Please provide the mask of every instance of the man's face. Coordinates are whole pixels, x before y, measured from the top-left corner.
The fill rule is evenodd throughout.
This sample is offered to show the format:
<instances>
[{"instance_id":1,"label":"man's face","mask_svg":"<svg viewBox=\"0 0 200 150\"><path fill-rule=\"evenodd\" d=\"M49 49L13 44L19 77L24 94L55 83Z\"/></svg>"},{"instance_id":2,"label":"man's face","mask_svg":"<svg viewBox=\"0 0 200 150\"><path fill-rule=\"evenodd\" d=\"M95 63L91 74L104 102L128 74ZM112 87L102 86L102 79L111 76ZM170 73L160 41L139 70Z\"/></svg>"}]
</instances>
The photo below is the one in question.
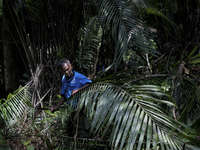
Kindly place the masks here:
<instances>
[{"instance_id":1,"label":"man's face","mask_svg":"<svg viewBox=\"0 0 200 150\"><path fill-rule=\"evenodd\" d=\"M62 70L65 75L67 78L71 77L71 76L73 72L72 73L72 68L70 64L66 63L64 63L63 67L62 65Z\"/></svg>"}]
</instances>

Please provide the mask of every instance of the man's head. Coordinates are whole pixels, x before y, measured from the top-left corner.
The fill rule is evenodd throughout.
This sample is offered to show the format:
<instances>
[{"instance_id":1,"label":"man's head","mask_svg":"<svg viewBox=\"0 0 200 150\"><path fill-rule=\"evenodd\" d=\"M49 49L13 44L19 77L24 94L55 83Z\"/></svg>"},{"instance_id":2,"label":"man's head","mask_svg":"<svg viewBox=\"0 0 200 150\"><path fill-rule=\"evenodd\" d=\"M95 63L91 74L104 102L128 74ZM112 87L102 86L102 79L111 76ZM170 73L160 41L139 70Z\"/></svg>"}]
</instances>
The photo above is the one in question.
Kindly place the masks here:
<instances>
[{"instance_id":1,"label":"man's head","mask_svg":"<svg viewBox=\"0 0 200 150\"><path fill-rule=\"evenodd\" d=\"M72 67L69 60L67 59L61 59L59 62L59 67L60 67L62 71L68 79L69 78L70 78L73 73Z\"/></svg>"}]
</instances>

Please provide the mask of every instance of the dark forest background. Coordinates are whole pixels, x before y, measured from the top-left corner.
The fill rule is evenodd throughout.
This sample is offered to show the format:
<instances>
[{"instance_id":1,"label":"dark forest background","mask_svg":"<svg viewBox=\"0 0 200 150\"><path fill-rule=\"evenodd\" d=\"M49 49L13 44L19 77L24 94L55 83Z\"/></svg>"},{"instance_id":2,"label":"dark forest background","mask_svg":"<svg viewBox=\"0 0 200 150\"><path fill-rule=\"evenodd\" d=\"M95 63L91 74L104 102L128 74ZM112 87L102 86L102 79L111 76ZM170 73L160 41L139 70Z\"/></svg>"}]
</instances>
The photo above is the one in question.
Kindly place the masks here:
<instances>
[{"instance_id":1,"label":"dark forest background","mask_svg":"<svg viewBox=\"0 0 200 150\"><path fill-rule=\"evenodd\" d=\"M15 149L18 141L23 148L44 149L62 148L62 144L68 140L55 136L56 128L62 136L66 135L61 128L50 125L54 120L49 121L53 114L36 108L48 108L57 103L59 99L62 75L57 65L59 60L63 58L69 59L74 69L79 72L84 74L93 81L92 85L78 94L83 96L86 91L91 97L84 96L83 101L92 124L91 131L91 139L96 140L95 146L102 148L97 142L110 140L111 144L103 144L103 148L108 145L108 149L132 149L169 148L173 149L193 148L199 144L200 91L199 87L200 69L200 0L191 1L185 0L107 0L6 0L0 0L0 25L1 29L0 52L0 80L1 118L0 147ZM102 106L102 101L109 102L106 106L110 105L101 122L95 119L103 110L96 111ZM125 112L129 112L129 107L133 116L131 126L138 127L138 132L128 126ZM119 114L114 114L115 122L110 113L111 108L118 108ZM68 118L71 112L67 107L67 115L60 118L63 125L63 118ZM123 104L124 111L120 111L120 107L116 104L118 100ZM39 126L35 124L38 118L44 121ZM29 105L25 109L23 101L30 101ZM76 150L76 143L83 143L80 139L73 143ZM139 116L139 120L135 125L133 120ZM89 103L95 103L96 107L90 107ZM174 138L178 140L177 144L170 140ZM127 126L130 135L124 131ZM38 135L29 139L30 134ZM20 110L29 112L24 115ZM159 137L153 137L154 131ZM37 144L33 141L38 140L42 141ZM30 97L25 97L28 90ZM90 142L89 147L95 149ZM88 99L95 100L87 103ZM9 133L18 135L14 137ZM95 113L91 115L93 108ZM137 138L132 137L130 133ZM26 130L22 129L26 126Z\"/></svg>"}]
</instances>

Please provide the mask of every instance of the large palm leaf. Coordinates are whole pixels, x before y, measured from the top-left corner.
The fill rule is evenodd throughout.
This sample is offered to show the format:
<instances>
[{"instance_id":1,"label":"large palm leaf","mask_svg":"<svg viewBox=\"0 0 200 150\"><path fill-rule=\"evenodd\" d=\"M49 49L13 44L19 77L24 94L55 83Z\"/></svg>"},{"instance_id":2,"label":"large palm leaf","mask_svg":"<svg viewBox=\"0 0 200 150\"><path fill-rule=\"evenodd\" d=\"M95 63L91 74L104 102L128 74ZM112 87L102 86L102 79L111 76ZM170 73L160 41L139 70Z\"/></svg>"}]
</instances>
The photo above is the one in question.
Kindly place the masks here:
<instances>
[{"instance_id":1,"label":"large palm leaf","mask_svg":"<svg viewBox=\"0 0 200 150\"><path fill-rule=\"evenodd\" d=\"M112 34L113 39L116 43L114 60L113 59L113 64L115 64L115 66L118 66L122 59L123 55L126 51L130 45L130 42L134 44L134 46L138 47L141 51L153 54L153 55L157 55L158 53L156 50L151 47L152 43L148 40L150 37L149 32L145 30L145 26L143 22L135 17L135 16L131 8L125 1L117 0L112 1L110 0L104 0L100 1L97 1L97 6L99 14L100 22L101 23L104 30L110 30Z\"/></svg>"},{"instance_id":2,"label":"large palm leaf","mask_svg":"<svg viewBox=\"0 0 200 150\"><path fill-rule=\"evenodd\" d=\"M98 17L94 17L90 19L90 20L85 26L80 29L79 33L79 37L80 43L79 50L77 50L77 61L81 69L82 68L89 69L92 65L94 69L96 66L94 62L96 62L98 58L99 51L100 45L101 47L102 29L100 25Z\"/></svg>"},{"instance_id":3,"label":"large palm leaf","mask_svg":"<svg viewBox=\"0 0 200 150\"><path fill-rule=\"evenodd\" d=\"M163 113L165 112L158 104L166 104L171 107L175 105L171 102L164 100L156 98L161 95L166 96L162 92L159 87L150 85L145 85L141 86L128 84L123 86L121 86L109 83L102 83L94 83L86 89L83 90L78 93L80 100L79 106L75 109L80 109L84 106L88 117L92 120L90 129L92 134L95 135L100 134L104 138L109 135L110 146L114 149L139 149L144 148L149 149L151 148L156 149L158 146L162 149L182 149L184 142L187 142L186 147L190 147L191 142L197 142L194 136L190 136L189 131L193 131L189 127L173 119L167 114ZM63 109L65 106L63 104ZM73 100L73 96L71 99Z\"/></svg>"}]
</instances>

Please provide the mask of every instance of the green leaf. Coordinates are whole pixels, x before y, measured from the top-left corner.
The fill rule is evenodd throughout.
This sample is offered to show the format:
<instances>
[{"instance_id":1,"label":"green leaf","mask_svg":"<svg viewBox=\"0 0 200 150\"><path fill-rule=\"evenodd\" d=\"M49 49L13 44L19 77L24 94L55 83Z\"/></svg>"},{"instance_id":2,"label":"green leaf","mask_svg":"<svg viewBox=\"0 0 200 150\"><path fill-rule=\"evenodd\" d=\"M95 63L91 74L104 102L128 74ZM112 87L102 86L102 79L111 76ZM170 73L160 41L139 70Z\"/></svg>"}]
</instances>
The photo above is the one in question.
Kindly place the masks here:
<instances>
[{"instance_id":1,"label":"green leaf","mask_svg":"<svg viewBox=\"0 0 200 150\"><path fill-rule=\"evenodd\" d=\"M12 127L15 124L20 121L20 120L24 115L26 112L26 111L30 110L30 107L32 107L31 102L32 98L29 87L30 87L30 83L33 81L30 81L27 85L17 90L14 95L10 94L13 96L8 96L9 100L8 98L4 103L0 105L0 114L2 118L3 118L5 122L8 127Z\"/></svg>"},{"instance_id":2,"label":"green leaf","mask_svg":"<svg viewBox=\"0 0 200 150\"><path fill-rule=\"evenodd\" d=\"M26 141L22 139L23 140L20 140L23 145L26 146L30 143L31 143L31 140Z\"/></svg>"},{"instance_id":3,"label":"green leaf","mask_svg":"<svg viewBox=\"0 0 200 150\"><path fill-rule=\"evenodd\" d=\"M195 136L186 134L189 132L194 132L191 128L184 124L180 122L175 120L166 114L164 109L159 106L160 104L165 105L169 103L160 103L156 96L160 97L158 93L155 93L155 95L150 94L150 92L144 92L149 90L153 91L157 91L157 89L152 89L156 87L149 85L143 86L129 84L125 89L125 83L121 89L121 87L113 84L105 83L93 83L84 90L76 93L80 95L80 105L85 105L85 110L90 118L88 118L92 121L91 125L90 132L94 134L98 134L102 135L102 139L109 131L109 140L114 149L118 149L120 150L125 148L130 149L134 148L137 149L141 149L143 145L144 141L146 141L146 147L156 149L159 145L163 150L164 148L179 149L180 146L179 141L188 142L192 142L196 143L197 141ZM126 92L131 89L137 90L137 92ZM65 115L64 110L61 114ZM137 94L142 92L146 94ZM73 98L68 99L72 100ZM150 99L154 99L153 101Z\"/></svg>"},{"instance_id":4,"label":"green leaf","mask_svg":"<svg viewBox=\"0 0 200 150\"><path fill-rule=\"evenodd\" d=\"M200 43L198 43L196 47L195 45L195 47L189 55L190 58L192 55L196 50ZM195 59L193 58L195 57L191 58L191 59Z\"/></svg>"},{"instance_id":5,"label":"green leaf","mask_svg":"<svg viewBox=\"0 0 200 150\"><path fill-rule=\"evenodd\" d=\"M200 59L196 59L198 60L195 60L189 63L192 64L196 64L200 63Z\"/></svg>"},{"instance_id":6,"label":"green leaf","mask_svg":"<svg viewBox=\"0 0 200 150\"><path fill-rule=\"evenodd\" d=\"M49 110L44 110L46 113L52 115L50 116L55 116L56 118L57 114L55 113L53 113Z\"/></svg>"},{"instance_id":7,"label":"green leaf","mask_svg":"<svg viewBox=\"0 0 200 150\"><path fill-rule=\"evenodd\" d=\"M34 150L35 148L35 146L33 146L29 145L28 147L27 145L27 150Z\"/></svg>"}]
</instances>

